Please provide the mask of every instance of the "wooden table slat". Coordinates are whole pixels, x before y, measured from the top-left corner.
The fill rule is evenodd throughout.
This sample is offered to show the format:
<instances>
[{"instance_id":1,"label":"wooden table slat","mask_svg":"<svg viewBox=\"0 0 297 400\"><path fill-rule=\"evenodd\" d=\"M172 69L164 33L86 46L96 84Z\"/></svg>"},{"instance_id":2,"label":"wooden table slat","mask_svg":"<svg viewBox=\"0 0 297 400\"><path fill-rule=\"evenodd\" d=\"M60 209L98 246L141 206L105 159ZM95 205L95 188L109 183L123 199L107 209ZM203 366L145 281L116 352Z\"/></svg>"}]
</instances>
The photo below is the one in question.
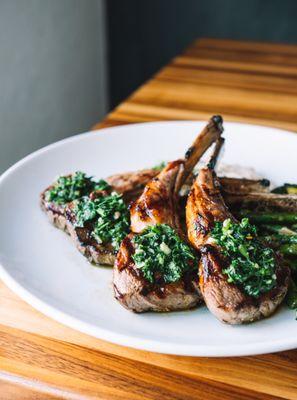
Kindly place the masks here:
<instances>
[{"instance_id":1,"label":"wooden table slat","mask_svg":"<svg viewBox=\"0 0 297 400\"><path fill-rule=\"evenodd\" d=\"M297 399L297 350L252 357L226 358L222 359L214 358L184 357L164 355L136 350L95 339L66 327L42 315L11 292L4 284L0 282L0 399L52 399L56 398L79 399L172 399L185 400L199 399ZM94 129L129 123L164 120L207 120L211 115L221 113L227 121L237 121L272 126L297 131L297 46L210 39L199 39L182 54L176 58L108 115L105 120L96 125Z\"/></svg>"}]
</instances>

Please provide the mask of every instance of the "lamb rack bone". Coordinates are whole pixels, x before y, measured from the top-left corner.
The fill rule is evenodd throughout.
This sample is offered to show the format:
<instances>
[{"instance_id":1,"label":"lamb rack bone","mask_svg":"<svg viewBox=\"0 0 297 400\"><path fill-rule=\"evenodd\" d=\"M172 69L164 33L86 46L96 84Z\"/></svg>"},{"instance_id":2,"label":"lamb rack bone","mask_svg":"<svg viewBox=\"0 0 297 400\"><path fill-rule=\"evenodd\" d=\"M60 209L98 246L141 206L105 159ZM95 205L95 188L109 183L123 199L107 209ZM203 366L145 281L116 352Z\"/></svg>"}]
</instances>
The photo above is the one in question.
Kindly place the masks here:
<instances>
[{"instance_id":1,"label":"lamb rack bone","mask_svg":"<svg viewBox=\"0 0 297 400\"><path fill-rule=\"evenodd\" d=\"M178 212L178 192L198 161L211 144L220 137L223 131L223 121L221 116L214 116L202 131L196 138L192 145L187 151L184 158L168 163L166 167L154 178L147 184L139 198L132 204L130 209L131 221L131 231L134 233L140 233L148 226L159 224L167 224L182 234L179 221Z\"/></svg>"},{"instance_id":2,"label":"lamb rack bone","mask_svg":"<svg viewBox=\"0 0 297 400\"><path fill-rule=\"evenodd\" d=\"M169 224L182 239L186 240L179 225L179 216L177 212L178 202L177 195L181 185L204 152L222 133L222 118L214 117L196 140L184 159L171 162L159 173L157 177L147 184L142 194L130 208L132 231L123 241L118 253L113 271L113 284L115 297L124 307L135 312L156 311L154 312L185 310L195 307L201 300L201 295L198 286L198 275L195 269L185 272L176 282L166 282L162 276L157 277L157 281L151 282L144 278L142 271L135 264L133 257L135 249L134 238L147 227L158 224Z\"/></svg>"},{"instance_id":3,"label":"lamb rack bone","mask_svg":"<svg viewBox=\"0 0 297 400\"><path fill-rule=\"evenodd\" d=\"M229 261L222 253L222 249L211 239L211 231L216 221L222 222L228 219L236 221L226 205L221 194L219 183L213 168L215 163L210 162L208 167L202 169L194 183L187 201L186 214L189 241L201 254L199 265L199 284L202 295L208 308L219 320L231 324L238 324L250 322L269 316L274 312L283 300L287 292L290 274L288 268L284 266L281 259L276 255L275 259L276 265L275 271L276 285L264 293L260 293L257 298L247 294L241 286L230 282L224 270Z\"/></svg>"}]
</instances>

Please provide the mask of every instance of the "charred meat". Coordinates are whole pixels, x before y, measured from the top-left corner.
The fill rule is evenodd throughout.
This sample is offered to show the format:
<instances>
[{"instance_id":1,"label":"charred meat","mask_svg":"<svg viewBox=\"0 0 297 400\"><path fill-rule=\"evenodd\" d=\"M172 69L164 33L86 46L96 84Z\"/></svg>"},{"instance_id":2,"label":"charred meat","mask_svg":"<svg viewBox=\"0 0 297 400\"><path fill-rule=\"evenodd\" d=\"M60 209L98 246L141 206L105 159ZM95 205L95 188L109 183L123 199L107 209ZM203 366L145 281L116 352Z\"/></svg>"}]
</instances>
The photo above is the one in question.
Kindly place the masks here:
<instances>
[{"instance_id":1,"label":"charred meat","mask_svg":"<svg viewBox=\"0 0 297 400\"><path fill-rule=\"evenodd\" d=\"M201 254L199 265L199 282L201 291L206 304L210 311L220 320L232 324L237 324L254 321L271 315L283 300L287 291L289 279L289 271L277 254L265 243L258 238L256 229L246 218L240 222L236 220L227 207L223 199L219 182L215 173L214 168L223 140L219 139L213 156L207 167L200 170L199 174L193 185L187 202L186 213L188 236L189 240Z\"/></svg>"},{"instance_id":2,"label":"charred meat","mask_svg":"<svg viewBox=\"0 0 297 400\"><path fill-rule=\"evenodd\" d=\"M131 233L123 240L116 259L113 279L114 293L117 300L125 307L135 312L155 311L159 312L190 309L200 302L201 298L198 288L198 276L195 266L195 255L189 246L182 230L179 218L179 207L178 194L181 187L202 155L213 142L221 135L222 125L222 117L214 116L186 153L185 158L170 163L153 179L146 185L142 193L130 208L131 224Z\"/></svg>"}]
</instances>

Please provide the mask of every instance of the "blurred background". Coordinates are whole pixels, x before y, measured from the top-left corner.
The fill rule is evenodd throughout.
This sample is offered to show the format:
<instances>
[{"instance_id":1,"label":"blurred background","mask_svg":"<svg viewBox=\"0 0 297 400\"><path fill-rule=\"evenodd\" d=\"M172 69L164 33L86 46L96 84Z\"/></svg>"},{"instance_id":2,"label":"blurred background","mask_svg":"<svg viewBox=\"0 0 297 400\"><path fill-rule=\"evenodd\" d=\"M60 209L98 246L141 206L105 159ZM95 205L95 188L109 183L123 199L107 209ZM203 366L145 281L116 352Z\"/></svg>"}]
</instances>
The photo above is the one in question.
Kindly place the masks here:
<instances>
[{"instance_id":1,"label":"blurred background","mask_svg":"<svg viewBox=\"0 0 297 400\"><path fill-rule=\"evenodd\" d=\"M20 158L37 149L52 142L80 132L86 131L153 74L194 40L200 37L226 38L289 43L297 43L296 17L297 13L297 0L226 0L43 0L0 0L0 173Z\"/></svg>"}]
</instances>

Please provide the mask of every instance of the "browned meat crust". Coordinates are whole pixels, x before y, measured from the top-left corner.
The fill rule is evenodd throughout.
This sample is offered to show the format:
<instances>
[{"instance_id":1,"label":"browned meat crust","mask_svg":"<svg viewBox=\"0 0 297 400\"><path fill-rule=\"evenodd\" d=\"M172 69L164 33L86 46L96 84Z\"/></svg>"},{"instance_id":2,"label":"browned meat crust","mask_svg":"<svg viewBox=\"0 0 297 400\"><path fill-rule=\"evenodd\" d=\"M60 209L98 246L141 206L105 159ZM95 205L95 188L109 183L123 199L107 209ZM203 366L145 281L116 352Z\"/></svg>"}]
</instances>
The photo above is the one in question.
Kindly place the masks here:
<instances>
[{"instance_id":1,"label":"browned meat crust","mask_svg":"<svg viewBox=\"0 0 297 400\"><path fill-rule=\"evenodd\" d=\"M52 188L52 186L50 186L47 188L41 193L40 198L40 205L43 211L46 213L49 220L54 226L68 233L66 220L65 213L65 206L59 205L53 202L50 202L46 201L46 195L45 197L46 192Z\"/></svg>"},{"instance_id":2,"label":"browned meat crust","mask_svg":"<svg viewBox=\"0 0 297 400\"><path fill-rule=\"evenodd\" d=\"M116 299L126 308L137 313L150 311L161 312L175 311L189 309L197 306L201 299L198 281L198 274L195 272L185 274L181 282L171 283L166 283L161 279L154 284L148 283L142 276L141 271L136 268L131 257L134 251L133 244L131 240L134 234L130 234L122 243L119 251L114 270L114 294Z\"/></svg>"},{"instance_id":3,"label":"browned meat crust","mask_svg":"<svg viewBox=\"0 0 297 400\"><path fill-rule=\"evenodd\" d=\"M178 201L175 190L176 182L181 169L183 169L183 160L178 160L168 164L161 172L146 185L142 193L136 201L130 206L131 226L131 230L135 233L140 233L148 226L159 224L166 223L172 227L180 230L178 212Z\"/></svg>"},{"instance_id":4,"label":"browned meat crust","mask_svg":"<svg viewBox=\"0 0 297 400\"><path fill-rule=\"evenodd\" d=\"M232 194L236 195L240 194L244 196L250 193L268 193L270 188L270 181L266 179L262 179L256 180L242 178L238 178L218 177L219 181L221 185L223 196L224 193L232 195Z\"/></svg>"},{"instance_id":5,"label":"browned meat crust","mask_svg":"<svg viewBox=\"0 0 297 400\"><path fill-rule=\"evenodd\" d=\"M288 209L295 207L294 212L297 208L297 196L291 195L286 196L282 195L261 196L261 192L266 192L267 186L262 183L268 180L250 180L234 178L227 178L223 177L219 179L223 189L224 197L227 203L235 207L238 205L249 204L253 206L262 202L271 204L273 198L275 203L281 204ZM147 169L134 172L123 173L110 176L107 181L116 192L123 194L124 200L128 203L135 200L141 193L147 183L160 172L153 169ZM53 202L47 202L45 199L45 193L53 187L51 185L40 194L40 202L42 210L46 212L50 222L58 228L67 232L67 227L65 215L65 210L66 206L58 205ZM186 184L192 184L194 179L194 175L190 175ZM184 205L185 199L181 197L181 204ZM247 198L246 194L251 194Z\"/></svg>"},{"instance_id":6,"label":"browned meat crust","mask_svg":"<svg viewBox=\"0 0 297 400\"><path fill-rule=\"evenodd\" d=\"M219 320L232 324L238 324L252 322L270 316L276 309L283 300L286 294L288 286L289 271L281 265L280 259L278 265L276 272L277 278L277 285L274 289L258 298L254 298L245 294L242 290L235 285L228 283L226 277L222 271L222 267L226 262L221 255L218 249L213 246L205 246L200 249L201 253L201 257L199 265L200 279L200 288L204 299L208 308Z\"/></svg>"},{"instance_id":7,"label":"browned meat crust","mask_svg":"<svg viewBox=\"0 0 297 400\"><path fill-rule=\"evenodd\" d=\"M88 260L90 262L97 265L113 265L115 260L116 252L111 244L107 244L103 245L98 243L91 235L92 229L92 223L87 224L83 227L76 227L76 220L75 216L72 211L73 205L71 202L66 209L66 220L67 230L71 237L77 248Z\"/></svg>"},{"instance_id":8,"label":"browned meat crust","mask_svg":"<svg viewBox=\"0 0 297 400\"><path fill-rule=\"evenodd\" d=\"M208 167L201 170L191 190L186 207L186 215L189 241L201 252L201 257L199 265L200 279L199 283L202 294L206 304L209 309L219 320L232 324L238 324L246 322L251 322L271 315L277 308L284 298L287 291L289 280L289 270L282 264L281 260L277 258L277 267L276 271L277 279L277 286L272 290L256 299L246 295L240 287L230 283L228 283L226 275L222 273L224 266L227 261L222 257L220 248L215 244L210 241L210 233L215 221L223 221L228 218L235 220L224 202L221 192L219 183L215 173L212 168Z\"/></svg>"},{"instance_id":9,"label":"browned meat crust","mask_svg":"<svg viewBox=\"0 0 297 400\"><path fill-rule=\"evenodd\" d=\"M53 202L48 202L47 203L45 193L53 187L51 185L40 194L40 203L42 210L46 213L49 220L53 225L69 234L80 252L92 263L98 265L113 265L115 260L115 250L111 244L103 245L98 244L91 236L91 227L79 228L75 226L75 218L71 210L73 206L71 203L64 205L58 205ZM123 174L114 175L107 179L108 183L113 187L111 188L119 193L123 194L124 198L127 203L139 193L139 189L144 187L147 182L159 172L152 169L153 170L144 170Z\"/></svg>"},{"instance_id":10,"label":"browned meat crust","mask_svg":"<svg viewBox=\"0 0 297 400\"><path fill-rule=\"evenodd\" d=\"M145 169L134 172L131 172L116 174L109 177L107 181L112 187L116 192L123 194L125 201L129 202L136 199L141 193L145 185L153 178L158 175L159 171L155 169Z\"/></svg>"},{"instance_id":11,"label":"browned meat crust","mask_svg":"<svg viewBox=\"0 0 297 400\"><path fill-rule=\"evenodd\" d=\"M154 178L146 185L142 193L130 208L132 234L128 235L123 241L117 256L113 273L113 281L115 298L125 307L135 312L157 311L158 312L190 309L200 303L201 297L197 284L198 278L198 269L190 274L186 274L178 281L174 283L165 283L160 276L153 285L145 280L141 272L134 263L132 257L134 250L132 239L133 235L140 233L147 227L159 224L167 224L177 231L180 237L184 238L178 214L178 194L181 187L202 155L207 149L221 134L221 117L213 117L207 126L196 139L194 143L188 150L184 159L171 162Z\"/></svg>"}]
</instances>

